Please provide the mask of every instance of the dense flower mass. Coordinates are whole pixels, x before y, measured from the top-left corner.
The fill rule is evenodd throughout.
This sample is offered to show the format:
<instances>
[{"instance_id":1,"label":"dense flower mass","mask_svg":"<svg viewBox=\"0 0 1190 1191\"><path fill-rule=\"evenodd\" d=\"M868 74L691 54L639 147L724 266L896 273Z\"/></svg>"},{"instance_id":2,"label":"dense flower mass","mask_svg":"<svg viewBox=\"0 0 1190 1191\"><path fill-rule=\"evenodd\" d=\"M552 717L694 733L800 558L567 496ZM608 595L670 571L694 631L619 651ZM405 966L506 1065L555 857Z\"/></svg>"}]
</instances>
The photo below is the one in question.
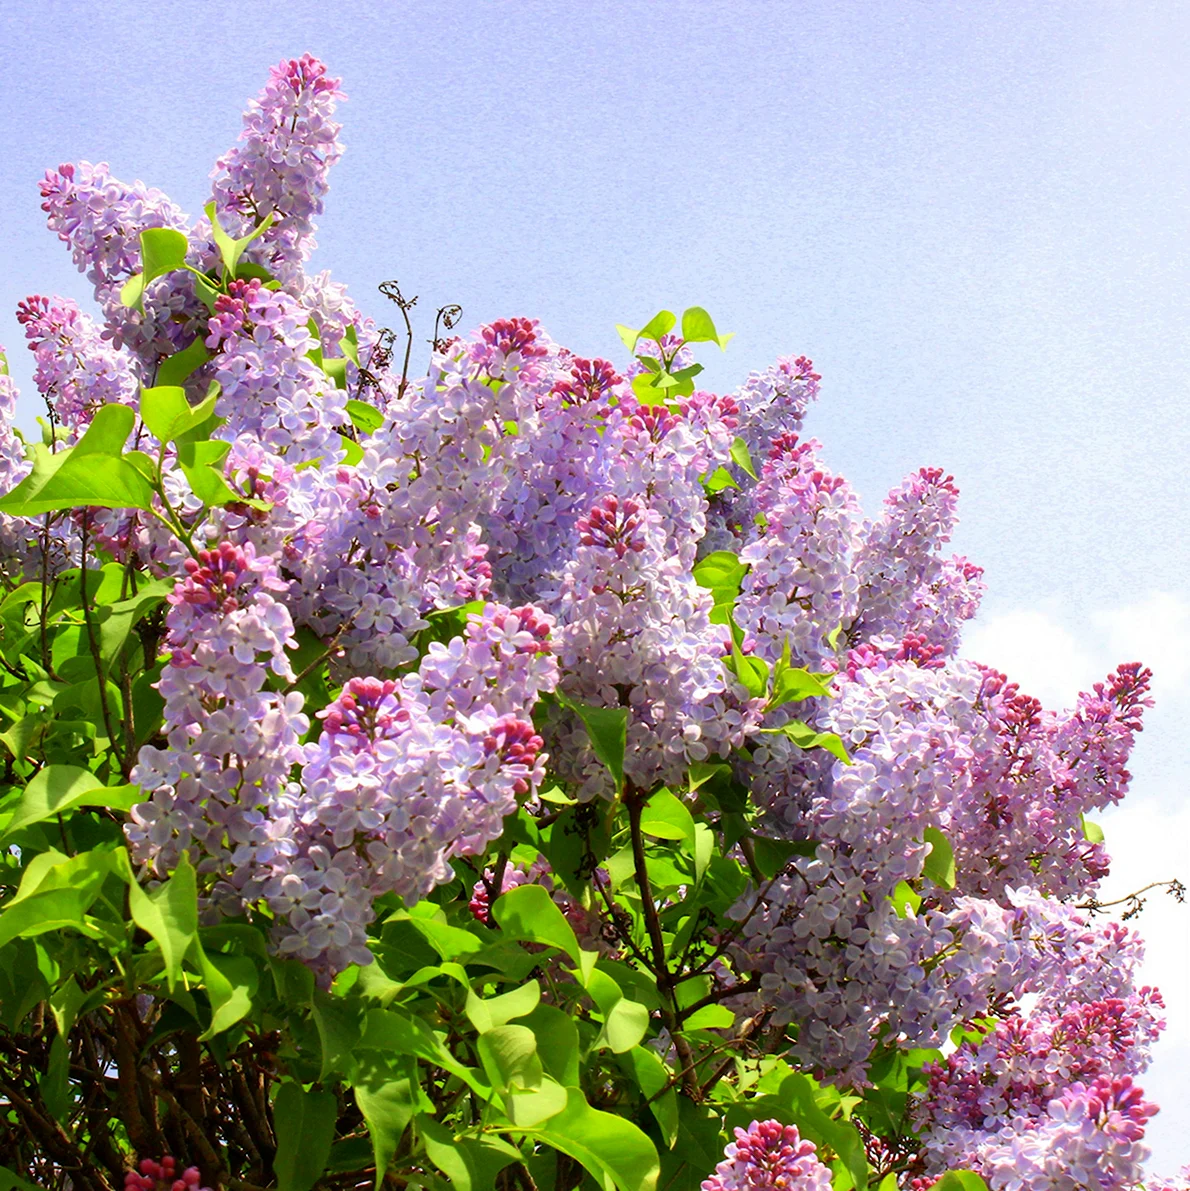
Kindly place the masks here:
<instances>
[{"instance_id":1,"label":"dense flower mass","mask_svg":"<svg viewBox=\"0 0 1190 1191\"><path fill-rule=\"evenodd\" d=\"M528 884L548 890L547 910L625 981L584 984L601 1016L583 1050L607 1048L636 1071L673 1061L636 1115L685 1131L729 1068L742 1080L760 1039L794 1069L861 1095L887 1056L919 1047L935 1054L905 1104L905 1136L873 1141L905 1188L966 1167L997 1191L1137 1187L1151 1106L1137 1085L1162 1024L1160 995L1138 984L1139 937L1086 911L1111 861L1087 817L1121 800L1149 695L1150 671L1125 663L1065 711L1047 710L1004 675L962 655L961 633L984 593L980 567L948 551L960 495L953 477L932 466L907 476L872 519L802 426L822 380L806 357L784 358L724 396L694 389L696 328L642 337L630 365L577 356L554 342L534 318L497 319L466 339L435 340L426 375L400 378L373 348L390 341L327 275L304 272L339 144L339 84L309 55L277 65L214 172L208 217L193 224L158 190L114 181L105 165L62 165L41 183L47 219L95 287L101 322L61 298L31 297L18 308L57 437L28 451L13 429L16 389L0 374L0 489L55 469L107 405L133 406L166 367L173 412L138 424L112 507L0 512L0 573L11 592L82 563L109 604L97 642L85 617L41 656L33 719L118 656L142 664L141 683L113 684L105 729L140 797L124 829L138 876L152 889L191 862L213 948L250 923L275 957L305 963L324 995L342 973L369 965L421 901L418 985L468 979L456 957L483 950L486 980L505 980L492 903ZM702 1191L826 1191L842 1155L769 1118L736 1133ZM198 1171L165 1158L127 1174L127 1191L200 1191ZM182 235L186 258L135 292L144 231ZM700 1087L680 1027L702 1008L717 1067ZM318 1021L323 1070L294 1063L292 1078L311 1086L338 1062L332 1015ZM541 1000L547 1020L591 971L562 969ZM426 1027L416 1056L454 1073L445 1035ZM432 1145L439 1104L424 1098L415 1111ZM610 1066L596 1080L614 1102L620 1077ZM519 941L552 946L558 937L537 926ZM377 976L385 1010L403 986ZM2 631L33 634L17 607ZM666 1117L675 1085L694 1103ZM673 852L643 859L644 836ZM192 414L209 392L213 416Z\"/></svg>"}]
</instances>

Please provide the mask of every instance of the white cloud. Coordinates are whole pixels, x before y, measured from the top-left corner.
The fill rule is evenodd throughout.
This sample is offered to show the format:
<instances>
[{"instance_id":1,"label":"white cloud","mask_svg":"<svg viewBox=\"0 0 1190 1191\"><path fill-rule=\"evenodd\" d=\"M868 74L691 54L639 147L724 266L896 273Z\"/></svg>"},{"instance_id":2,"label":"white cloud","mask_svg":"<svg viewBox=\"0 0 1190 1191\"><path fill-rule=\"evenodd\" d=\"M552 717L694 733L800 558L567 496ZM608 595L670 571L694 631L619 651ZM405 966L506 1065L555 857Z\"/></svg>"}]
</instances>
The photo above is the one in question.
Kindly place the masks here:
<instances>
[{"instance_id":1,"label":"white cloud","mask_svg":"<svg viewBox=\"0 0 1190 1191\"><path fill-rule=\"evenodd\" d=\"M962 654L1003 672L1026 692L1050 707L1071 706L1080 690L1104 675L1097 668L1096 655L1046 612L1034 609L1009 611L976 623L964 634Z\"/></svg>"},{"instance_id":2,"label":"white cloud","mask_svg":"<svg viewBox=\"0 0 1190 1191\"><path fill-rule=\"evenodd\" d=\"M1080 692L1101 679L1121 662L1140 661L1154 671L1153 693L1159 702L1190 693L1190 600L1159 591L1130 604L1096 611L1073 632L1057 615L1043 608L1017 609L975 621L964 635L962 655L1002 670L1025 691L1052 708L1071 707Z\"/></svg>"}]
</instances>

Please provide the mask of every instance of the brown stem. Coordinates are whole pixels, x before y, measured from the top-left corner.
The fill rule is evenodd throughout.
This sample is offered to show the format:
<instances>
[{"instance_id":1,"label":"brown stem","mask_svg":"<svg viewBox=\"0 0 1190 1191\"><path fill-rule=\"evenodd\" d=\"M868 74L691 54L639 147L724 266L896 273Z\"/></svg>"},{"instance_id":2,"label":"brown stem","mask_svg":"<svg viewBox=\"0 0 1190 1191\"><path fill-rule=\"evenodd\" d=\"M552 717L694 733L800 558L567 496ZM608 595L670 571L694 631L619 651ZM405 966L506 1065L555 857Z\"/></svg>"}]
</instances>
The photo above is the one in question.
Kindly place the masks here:
<instances>
[{"instance_id":1,"label":"brown stem","mask_svg":"<svg viewBox=\"0 0 1190 1191\"><path fill-rule=\"evenodd\" d=\"M753 975L743 982L714 991L681 1009L679 1013L680 1020L684 1021L700 1009L708 1005L715 1004L735 995L743 994L754 991L760 987L760 977Z\"/></svg>"},{"instance_id":2,"label":"brown stem","mask_svg":"<svg viewBox=\"0 0 1190 1191\"><path fill-rule=\"evenodd\" d=\"M142 1110L139 1097L139 1073L136 1013L129 1001L113 1004L114 1048L118 1080L118 1097L122 1122L134 1150L142 1154L161 1153L156 1129L151 1130Z\"/></svg>"},{"instance_id":3,"label":"brown stem","mask_svg":"<svg viewBox=\"0 0 1190 1191\"><path fill-rule=\"evenodd\" d=\"M662 928L648 875L643 833L641 829L642 811L648 796L629 782L625 794L625 805L628 812L636 881L641 895L643 915L653 954L653 970L662 1002L663 1013L682 1069L682 1083L686 1094L697 1102L701 1096L695 1069L696 1064L690 1046L680 1032L681 1023L675 992L675 982L668 969Z\"/></svg>"}]
</instances>

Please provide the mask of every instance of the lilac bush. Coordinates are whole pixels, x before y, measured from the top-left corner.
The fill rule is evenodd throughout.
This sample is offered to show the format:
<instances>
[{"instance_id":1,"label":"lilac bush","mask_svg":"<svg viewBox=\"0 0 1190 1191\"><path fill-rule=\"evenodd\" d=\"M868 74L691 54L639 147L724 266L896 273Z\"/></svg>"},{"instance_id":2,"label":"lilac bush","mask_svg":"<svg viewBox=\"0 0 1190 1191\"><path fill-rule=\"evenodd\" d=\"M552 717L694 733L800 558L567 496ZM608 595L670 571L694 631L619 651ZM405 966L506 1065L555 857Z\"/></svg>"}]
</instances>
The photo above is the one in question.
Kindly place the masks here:
<instances>
[{"instance_id":1,"label":"lilac bush","mask_svg":"<svg viewBox=\"0 0 1190 1191\"><path fill-rule=\"evenodd\" d=\"M339 142L340 83L309 55L275 66L193 220L155 189L114 180L106 165L62 165L41 183L48 221L95 287L96 318L63 299L32 296L18 307L48 415L41 443L16 431L13 382L0 376L0 695L6 768L0 800L0 1112L0 1179L61 1189L445 1186L646 1191L1140 1188L1150 1105L1138 1084L1163 1023L1161 995L1139 983L1142 942L1097 900L1111 860L1093 815L1124 797L1152 676L1127 662L1064 711L1048 710L961 647L984 590L980 567L950 552L959 488L939 467L914 471L871 518L804 426L823 380L804 356L783 358L724 396L698 389L698 351L728 344L702 307L620 328L626 359L577 356L524 316L434 341L423 375L410 374L412 304L392 285L410 352L327 275L307 272Z\"/></svg>"}]
</instances>

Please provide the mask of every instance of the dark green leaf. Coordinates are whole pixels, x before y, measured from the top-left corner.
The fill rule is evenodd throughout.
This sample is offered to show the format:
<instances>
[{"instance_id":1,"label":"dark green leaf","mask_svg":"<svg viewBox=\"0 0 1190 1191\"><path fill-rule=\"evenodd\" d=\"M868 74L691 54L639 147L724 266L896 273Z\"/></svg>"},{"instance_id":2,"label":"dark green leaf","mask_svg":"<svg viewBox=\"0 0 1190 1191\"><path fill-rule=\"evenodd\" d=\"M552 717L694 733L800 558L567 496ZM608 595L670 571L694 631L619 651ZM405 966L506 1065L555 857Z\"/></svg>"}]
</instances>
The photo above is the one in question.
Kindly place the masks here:
<instances>
[{"instance_id":1,"label":"dark green leaf","mask_svg":"<svg viewBox=\"0 0 1190 1191\"><path fill-rule=\"evenodd\" d=\"M277 1177L277 1191L309 1191L326 1168L330 1155L338 1112L336 1097L331 1092L305 1091L300 1084L286 1080L279 1087L272 1107L277 1143L277 1149L273 1167Z\"/></svg>"},{"instance_id":2,"label":"dark green leaf","mask_svg":"<svg viewBox=\"0 0 1190 1191\"><path fill-rule=\"evenodd\" d=\"M508 1143L491 1135L480 1138L453 1135L450 1130L427 1114L418 1114L416 1126L425 1146L427 1156L447 1177L454 1191L491 1191L497 1174L511 1163L521 1158L520 1152Z\"/></svg>"},{"instance_id":3,"label":"dark green leaf","mask_svg":"<svg viewBox=\"0 0 1190 1191\"><path fill-rule=\"evenodd\" d=\"M547 1005L538 1005L531 1014L521 1019L520 1024L532 1030L537 1041L537 1048L545 1073L553 1077L560 1084L567 1087L580 1087L579 1044L578 1029L572 1017L557 1008Z\"/></svg>"},{"instance_id":4,"label":"dark green leaf","mask_svg":"<svg viewBox=\"0 0 1190 1191\"><path fill-rule=\"evenodd\" d=\"M636 1081L640 1088L658 1125L667 1148L672 1149L679 1136L679 1113L676 1088L670 1085L671 1074L663 1059L650 1046L636 1046L628 1054Z\"/></svg>"},{"instance_id":5,"label":"dark green leaf","mask_svg":"<svg viewBox=\"0 0 1190 1191\"><path fill-rule=\"evenodd\" d=\"M354 1089L355 1099L367 1125L372 1142L376 1173L375 1187L379 1190L385 1180L385 1175L406 1129L418 1108L419 1096L414 1081L406 1077L395 1077L357 1085Z\"/></svg>"},{"instance_id":6,"label":"dark green leaf","mask_svg":"<svg viewBox=\"0 0 1190 1191\"><path fill-rule=\"evenodd\" d=\"M819 1145L829 1145L843 1161L857 1188L867 1188L868 1166L862 1141L856 1126L847 1121L835 1120L828 1116L818 1104L815 1094L815 1085L808 1076L794 1072L780 1084L778 1097L789 1106L792 1117L803 1136Z\"/></svg>"}]
</instances>

